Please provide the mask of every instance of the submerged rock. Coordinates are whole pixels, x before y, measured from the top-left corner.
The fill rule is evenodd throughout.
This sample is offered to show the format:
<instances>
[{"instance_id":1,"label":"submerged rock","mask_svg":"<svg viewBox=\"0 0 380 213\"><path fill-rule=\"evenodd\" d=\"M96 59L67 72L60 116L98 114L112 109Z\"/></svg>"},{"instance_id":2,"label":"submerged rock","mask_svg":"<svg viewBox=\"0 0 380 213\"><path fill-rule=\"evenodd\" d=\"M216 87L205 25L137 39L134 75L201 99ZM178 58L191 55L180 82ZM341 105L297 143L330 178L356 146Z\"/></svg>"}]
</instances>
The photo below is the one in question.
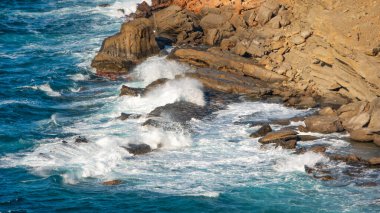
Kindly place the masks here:
<instances>
[{"instance_id":1,"label":"submerged rock","mask_svg":"<svg viewBox=\"0 0 380 213\"><path fill-rule=\"evenodd\" d=\"M120 185L122 182L121 180L111 180L109 181L104 181L102 184L106 186Z\"/></svg>"},{"instance_id":2,"label":"submerged rock","mask_svg":"<svg viewBox=\"0 0 380 213\"><path fill-rule=\"evenodd\" d=\"M143 88L134 88L123 85L120 91L120 95L118 96L125 96L123 95L134 96L138 96L142 94L144 90Z\"/></svg>"},{"instance_id":3,"label":"submerged rock","mask_svg":"<svg viewBox=\"0 0 380 213\"><path fill-rule=\"evenodd\" d=\"M182 123L189 121L193 118L198 119L200 119L212 112L206 107L200 106L189 102L183 101L179 101L181 102L177 102L163 106L158 107L148 114L148 117L159 117L166 118L170 121Z\"/></svg>"},{"instance_id":4,"label":"submerged rock","mask_svg":"<svg viewBox=\"0 0 380 213\"><path fill-rule=\"evenodd\" d=\"M83 136L80 136L75 139L75 143L88 143L89 142L88 139Z\"/></svg>"},{"instance_id":5,"label":"submerged rock","mask_svg":"<svg viewBox=\"0 0 380 213\"><path fill-rule=\"evenodd\" d=\"M129 118L136 119L140 118L142 115L136 114L120 113L122 114L118 117L116 118L121 120L123 121L129 119Z\"/></svg>"}]
</instances>

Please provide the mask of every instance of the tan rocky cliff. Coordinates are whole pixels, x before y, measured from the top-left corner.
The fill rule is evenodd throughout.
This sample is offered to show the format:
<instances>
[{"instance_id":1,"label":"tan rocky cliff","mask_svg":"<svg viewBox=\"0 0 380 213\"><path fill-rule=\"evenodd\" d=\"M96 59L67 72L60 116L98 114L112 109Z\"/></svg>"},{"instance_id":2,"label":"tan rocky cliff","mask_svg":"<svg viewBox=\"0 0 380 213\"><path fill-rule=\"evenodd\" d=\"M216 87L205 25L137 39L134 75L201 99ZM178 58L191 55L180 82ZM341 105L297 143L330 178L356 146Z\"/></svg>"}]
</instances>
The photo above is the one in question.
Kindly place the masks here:
<instances>
[{"instance_id":1,"label":"tan rocky cliff","mask_svg":"<svg viewBox=\"0 0 380 213\"><path fill-rule=\"evenodd\" d=\"M163 37L175 45L205 45L213 48L213 51L204 51L205 59L211 59L217 47L223 54L219 57L224 57L228 60L240 57L237 61L248 60L267 71L266 75L283 75L283 86L294 89L301 93L336 98L343 96L354 100L371 101L380 96L380 1L366 0L362 1L348 0L319 0L313 1L297 0L154 0L152 7L145 15L152 14L148 19L138 19L124 24L123 28L129 27L130 31L122 31L118 34L105 40L102 49L94 60L93 65L101 74L113 70L122 73L126 73L130 66L139 62L144 58L158 52L153 36ZM199 59L189 58L191 54L182 51L181 55L186 57L179 60L195 63ZM211 61L202 61L203 65L209 63L209 67L218 67Z\"/></svg>"},{"instance_id":2,"label":"tan rocky cliff","mask_svg":"<svg viewBox=\"0 0 380 213\"><path fill-rule=\"evenodd\" d=\"M104 76L113 77L116 75L125 74L129 71L129 69L147 57L159 52L159 49L157 45L150 20L144 18L140 18L123 24L119 33L104 40L101 48L99 52L93 60L91 66L97 69L97 73Z\"/></svg>"}]
</instances>

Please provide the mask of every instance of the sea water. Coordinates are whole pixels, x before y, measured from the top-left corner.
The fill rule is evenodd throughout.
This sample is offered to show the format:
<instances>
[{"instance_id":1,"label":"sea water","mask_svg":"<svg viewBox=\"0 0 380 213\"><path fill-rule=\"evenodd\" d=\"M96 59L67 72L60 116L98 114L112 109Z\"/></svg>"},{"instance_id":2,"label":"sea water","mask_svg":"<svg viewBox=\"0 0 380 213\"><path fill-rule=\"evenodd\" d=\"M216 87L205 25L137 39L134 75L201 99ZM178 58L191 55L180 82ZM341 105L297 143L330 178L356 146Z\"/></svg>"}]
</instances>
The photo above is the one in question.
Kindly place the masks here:
<instances>
[{"instance_id":1,"label":"sea water","mask_svg":"<svg viewBox=\"0 0 380 213\"><path fill-rule=\"evenodd\" d=\"M248 136L259 127L249 127L247 121L268 121L272 119L282 119L310 114L313 110L296 110L272 103L243 101L231 104L201 120L191 119L190 130L178 128L175 132L142 125L148 113L157 107L180 101L186 101L203 106L206 102L201 84L194 79L183 78L165 83L141 97L117 96L121 86L143 87L160 78L174 79L178 75L194 71L191 67L157 56L151 57L134 69L131 76L138 81L111 81L96 76L90 66L91 60L99 49L104 38L117 32L125 18L120 9L127 13L133 11L139 0L62 0L13 1L0 1L0 212L16 211L37 212L248 212L380 212L380 187L358 187L352 179L339 178L335 181L325 182L310 177L304 171L304 167L322 163L340 168L346 168L345 163L334 163L321 154L309 153L294 155L292 151L272 146L262 147L257 140ZM321 143L330 145L328 152L351 146L341 134L319 135L322 139L302 144L307 146ZM160 149L145 155L133 156L122 147L131 143L144 143ZM379 182L378 170L366 170L363 175L365 180ZM122 113L143 114L140 118L123 121L116 119ZM122 184L115 186L105 186L101 183L109 180L121 180ZM91 142L78 144L73 142L79 134ZM282 129L281 125L273 125L273 129ZM109 7L98 7L107 2ZM301 121L289 125L302 125Z\"/></svg>"}]
</instances>

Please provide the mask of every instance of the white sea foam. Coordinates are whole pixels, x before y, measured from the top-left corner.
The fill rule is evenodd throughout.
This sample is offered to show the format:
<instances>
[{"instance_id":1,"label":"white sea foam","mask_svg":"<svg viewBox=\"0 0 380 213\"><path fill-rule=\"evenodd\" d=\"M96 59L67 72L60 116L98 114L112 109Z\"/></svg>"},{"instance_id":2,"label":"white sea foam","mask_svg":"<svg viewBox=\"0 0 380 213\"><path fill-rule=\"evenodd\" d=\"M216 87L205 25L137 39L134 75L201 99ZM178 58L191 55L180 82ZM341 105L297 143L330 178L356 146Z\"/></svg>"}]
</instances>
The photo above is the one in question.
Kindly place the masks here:
<instances>
[{"instance_id":1,"label":"white sea foam","mask_svg":"<svg viewBox=\"0 0 380 213\"><path fill-rule=\"evenodd\" d=\"M310 152L306 152L306 153L298 155L290 155L283 158L277 160L276 164L274 166L275 170L279 171L280 172L292 172L296 171L303 172L305 171L305 165L311 167L312 167L317 163L321 162L322 163L326 163L329 161L328 158L318 153Z\"/></svg>"},{"instance_id":2,"label":"white sea foam","mask_svg":"<svg viewBox=\"0 0 380 213\"><path fill-rule=\"evenodd\" d=\"M35 90L39 90L45 92L48 96L55 97L61 96L61 94L59 92L55 91L50 87L49 83L45 83L47 84L44 84L36 86L25 86L21 88L30 88Z\"/></svg>"},{"instance_id":3,"label":"white sea foam","mask_svg":"<svg viewBox=\"0 0 380 213\"><path fill-rule=\"evenodd\" d=\"M149 92L145 96L139 97L122 96L118 99L118 103L114 106L113 115L118 115L123 112L142 113L147 113L151 111L157 107L176 102L181 101L185 101L193 103L202 106L205 104L205 101L202 89L202 85L197 81L193 79L187 78L175 80L166 83Z\"/></svg>"},{"instance_id":4,"label":"white sea foam","mask_svg":"<svg viewBox=\"0 0 380 213\"><path fill-rule=\"evenodd\" d=\"M88 75L86 75L78 73L79 74L69 75L72 80L77 81L84 81L89 79L91 77Z\"/></svg>"},{"instance_id":5,"label":"white sea foam","mask_svg":"<svg viewBox=\"0 0 380 213\"><path fill-rule=\"evenodd\" d=\"M163 78L174 79L178 75L182 75L187 72L193 72L193 70L188 66L184 64L181 64L175 61L171 60L166 60L165 57L159 56L155 56L149 58L143 63L137 66L134 70L130 75L133 78L144 82L144 86L149 84L158 79Z\"/></svg>"},{"instance_id":6,"label":"white sea foam","mask_svg":"<svg viewBox=\"0 0 380 213\"><path fill-rule=\"evenodd\" d=\"M178 75L192 70L174 61L168 61L163 57L152 57L137 67L131 76L144 81L136 82L126 82L127 86L142 87L160 78L168 78L173 79L142 96L136 97L125 96L119 97L115 93L104 97L81 101L68 105L56 106L63 109L94 106L104 103L97 113L75 119L54 115L47 121L61 126L63 134L84 136L91 142L74 144L75 137L64 138L70 143L63 144L59 138L43 141L32 151L16 154L10 154L0 159L0 166L26 166L34 173L41 176L61 175L66 183L74 184L89 180L86 178L96 178L99 182L107 180L120 179L133 182L138 179L138 183L128 186L127 190L147 190L162 193L193 196L217 197L225 191L226 186L243 187L267 183L269 179L274 182L281 181L284 175L291 175L295 172L303 171L305 165L313 165L318 162L327 162L323 156L313 153L306 153L302 155L292 155L289 151L269 146L263 149L256 139L248 138L253 129L248 125L238 124L247 121L264 121L274 119L283 119L310 113L310 110L296 110L277 104L254 102L235 103L216 113L212 120L191 120L191 136L188 130L167 131L157 128L140 125L147 120L146 114L159 106L178 101L188 101L203 106L205 102L202 86L198 81L187 78L174 79ZM146 155L133 156L122 147L132 143L143 143L159 149ZM141 118L123 121L115 119L121 112L143 114ZM62 125L70 121L72 125ZM117 89L114 84L110 90Z\"/></svg>"},{"instance_id":7,"label":"white sea foam","mask_svg":"<svg viewBox=\"0 0 380 213\"><path fill-rule=\"evenodd\" d=\"M118 0L114 2L114 3L107 7L98 7L93 11L98 12L108 16L117 18L121 18L133 12L135 12L137 5L138 4L144 1L142 0ZM147 1L148 4L151 4L151 1Z\"/></svg>"}]
</instances>

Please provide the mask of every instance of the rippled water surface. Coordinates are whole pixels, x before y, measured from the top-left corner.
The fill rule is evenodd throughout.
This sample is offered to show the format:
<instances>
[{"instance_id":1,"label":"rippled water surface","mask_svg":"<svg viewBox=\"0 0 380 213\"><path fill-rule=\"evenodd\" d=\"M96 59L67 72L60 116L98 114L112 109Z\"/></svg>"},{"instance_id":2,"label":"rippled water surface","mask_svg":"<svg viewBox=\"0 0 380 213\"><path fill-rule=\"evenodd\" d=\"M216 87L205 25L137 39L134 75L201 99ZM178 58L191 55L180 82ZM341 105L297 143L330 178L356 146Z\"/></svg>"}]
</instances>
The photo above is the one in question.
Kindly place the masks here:
<instances>
[{"instance_id":1,"label":"rippled water surface","mask_svg":"<svg viewBox=\"0 0 380 213\"><path fill-rule=\"evenodd\" d=\"M89 65L104 38L118 31L123 20L120 9L130 12L140 0L67 0L63 1L47 0L0 1L0 212L15 210L31 212L71 211L86 212L102 211L113 212L123 211L164 212L380 212L380 187L358 187L353 180L343 178L330 182L325 182L311 178L304 171L304 165L312 166L319 162L333 164L324 156L313 153L294 155L288 150L272 147L261 148L257 140L247 137L256 129L244 124L250 121L261 121L286 118L308 114L311 110L295 110L276 104L244 101L232 104L201 120L192 119L189 130L166 131L159 129L140 126L146 119L146 114L159 106L180 101L186 101L201 105L206 104L203 89L199 82L185 78L168 82L142 97L118 97L118 92L122 84L137 87L144 87L158 78L171 78L193 70L187 66L155 56L135 68L132 75L141 80L133 82L110 81L95 76ZM121 147L130 143L145 143L154 148L162 146L160 150L141 156L133 156ZM341 138L345 135L330 135L313 142L304 142L305 146L315 143L331 144L330 151L351 146ZM115 119L121 112L142 114L142 118L123 121ZM380 182L377 170L367 170L365 176L368 180ZM122 180L122 184L115 186L103 186L101 182L115 179ZM91 143L77 144L72 141L79 135L85 136ZM109 7L104 8L96 5L110 3ZM342 163L336 166L343 169L347 166ZM273 129L281 129L280 125L274 125ZM65 145L62 140L69 141Z\"/></svg>"}]
</instances>

